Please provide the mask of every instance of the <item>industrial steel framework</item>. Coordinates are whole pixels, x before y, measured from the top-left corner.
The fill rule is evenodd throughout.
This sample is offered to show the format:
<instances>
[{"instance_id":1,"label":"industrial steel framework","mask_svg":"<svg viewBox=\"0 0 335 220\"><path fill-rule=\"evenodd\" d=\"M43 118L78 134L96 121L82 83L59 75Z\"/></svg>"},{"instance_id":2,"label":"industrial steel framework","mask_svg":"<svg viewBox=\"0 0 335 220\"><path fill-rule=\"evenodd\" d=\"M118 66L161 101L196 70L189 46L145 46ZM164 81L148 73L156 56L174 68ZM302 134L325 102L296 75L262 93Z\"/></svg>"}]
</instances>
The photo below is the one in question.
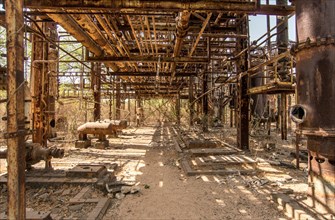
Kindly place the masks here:
<instances>
[{"instance_id":1,"label":"industrial steel framework","mask_svg":"<svg viewBox=\"0 0 335 220\"><path fill-rule=\"evenodd\" d=\"M329 106L329 94L333 100L335 96L334 83L334 39L335 35L334 22L335 1L307 0L296 0L289 6L285 0L278 0L276 5L264 4L260 0L182 1L101 0L89 1L5 0L5 17L0 14L0 25L7 27L7 72L2 74L6 79L8 111L7 120L8 155L8 219L25 219L24 162L24 136L28 134L24 127L24 111L23 42L24 32L30 33L32 46L30 86L32 97L31 102L33 141L47 148L47 138L52 137L55 124L55 100L62 97L86 98L92 95L94 102L94 120L100 119L101 98L115 99L115 117L119 120L122 100L126 98L134 99L141 110L142 98L176 97L177 123L180 123L180 99L188 99L190 110L190 125L193 125L195 115L201 110L204 131L208 130L208 119L210 112L216 105L220 109L229 104L231 108L231 122L236 121L238 147L245 150L249 149L249 138L250 96L257 94L280 94L280 107L282 138L287 136L286 120L287 105L286 94L294 92L294 60L296 55L298 100L300 104L295 109L303 112L300 116L301 127L308 137L308 148L310 152L310 168L311 196L334 212L334 159L334 129L335 121ZM270 32L254 43L249 42L248 25L249 14L278 15L276 47L271 47ZM288 51L287 18L295 13L297 17L298 43ZM62 94L58 92L60 79L68 77L79 77L80 81L75 90ZM81 43L82 55L80 59L61 47L64 44ZM83 69L77 71L59 72L60 63L79 63ZM60 51L66 52L68 59L59 56ZM254 84L255 78L262 78L262 82ZM71 35L73 39L69 40L61 35ZM91 84L85 87L87 80ZM62 27L61 32L56 23ZM321 191L325 185L327 190Z\"/></svg>"}]
</instances>

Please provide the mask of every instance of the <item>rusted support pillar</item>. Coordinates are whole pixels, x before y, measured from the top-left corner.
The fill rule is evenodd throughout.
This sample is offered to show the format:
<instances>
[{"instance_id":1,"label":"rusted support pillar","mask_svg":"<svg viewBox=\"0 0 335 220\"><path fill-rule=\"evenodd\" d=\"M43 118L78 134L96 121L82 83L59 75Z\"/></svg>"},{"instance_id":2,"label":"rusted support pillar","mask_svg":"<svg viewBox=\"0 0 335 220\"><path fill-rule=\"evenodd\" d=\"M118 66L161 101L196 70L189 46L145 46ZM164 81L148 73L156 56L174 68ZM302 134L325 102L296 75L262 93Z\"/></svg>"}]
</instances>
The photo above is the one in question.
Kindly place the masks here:
<instances>
[{"instance_id":1,"label":"rusted support pillar","mask_svg":"<svg viewBox=\"0 0 335 220\"><path fill-rule=\"evenodd\" d=\"M209 131L208 130L208 96L207 94L203 96L202 103L203 114L202 123L202 130L205 132ZM206 93L208 89L208 81L207 83L208 77L207 73L203 73L203 93Z\"/></svg>"},{"instance_id":2,"label":"rusted support pillar","mask_svg":"<svg viewBox=\"0 0 335 220\"><path fill-rule=\"evenodd\" d=\"M47 131L48 131L47 137L49 138L57 136L56 135L55 127L56 125L56 101L58 94L58 81L57 77L53 77L58 74L58 62L53 62L59 59L59 54L58 49L54 46L56 45L48 43L48 60L52 61L48 64L48 77L47 77L49 85L49 88L47 92L48 105L47 106L47 117L48 127ZM47 35L48 33L50 39L54 41L58 41L58 37L57 24L53 22L50 22L46 24L47 28Z\"/></svg>"},{"instance_id":3,"label":"rusted support pillar","mask_svg":"<svg viewBox=\"0 0 335 220\"><path fill-rule=\"evenodd\" d=\"M236 123L237 131L237 145L240 149L247 150L249 149L249 98L247 94L247 76L244 76L239 80L237 94L238 103L237 104L237 125Z\"/></svg>"},{"instance_id":4,"label":"rusted support pillar","mask_svg":"<svg viewBox=\"0 0 335 220\"><path fill-rule=\"evenodd\" d=\"M281 111L280 114L281 114L280 118L281 122L280 121L281 129L281 136L282 140L287 140L287 95L284 93L282 93L281 96L281 108L280 106Z\"/></svg>"},{"instance_id":5,"label":"rusted support pillar","mask_svg":"<svg viewBox=\"0 0 335 220\"><path fill-rule=\"evenodd\" d=\"M101 113L101 63L92 63L91 66L92 69L91 70L92 81L91 85L93 92L94 100L94 104L93 117L94 121L98 121L100 119Z\"/></svg>"},{"instance_id":6,"label":"rusted support pillar","mask_svg":"<svg viewBox=\"0 0 335 220\"><path fill-rule=\"evenodd\" d=\"M297 73L297 99L302 108L295 107L302 114L297 114L295 117L301 118L300 128L307 137L307 146L309 154L309 195L313 198L316 208L318 203L330 213L335 213L335 119L334 115L335 103L335 84L334 80L335 72L335 15L334 11L335 5L335 1L329 0L324 1L320 0L295 0L296 10L297 33L299 45L296 49Z\"/></svg>"},{"instance_id":7,"label":"rusted support pillar","mask_svg":"<svg viewBox=\"0 0 335 220\"><path fill-rule=\"evenodd\" d=\"M176 100L176 112L177 124L179 127L180 123L180 113L181 105L180 101L181 103L180 96L180 92L178 92Z\"/></svg>"},{"instance_id":8,"label":"rusted support pillar","mask_svg":"<svg viewBox=\"0 0 335 220\"><path fill-rule=\"evenodd\" d=\"M39 143L43 145L43 120L44 114L43 116L44 111L42 111L43 107L42 105L43 103L41 99L42 87L42 82L43 68L46 63L38 62L33 61L44 60L43 51L44 46L43 39L37 35L33 34L32 37L32 50L31 81L31 86L32 102L31 106L32 118L32 128L34 131L32 138L34 143ZM32 25L33 28L37 29L36 25ZM42 24L40 27L43 30ZM44 100L44 104L45 102L47 100Z\"/></svg>"},{"instance_id":9,"label":"rusted support pillar","mask_svg":"<svg viewBox=\"0 0 335 220\"><path fill-rule=\"evenodd\" d=\"M237 101L236 106L237 104L236 113L237 141L237 147L244 150L249 150L249 96L247 95L248 85L248 76L246 75L239 78L237 85ZM237 73L241 73L247 70L248 64L247 52L245 52L236 63L237 67ZM237 52L242 50L247 47L246 40L240 39L237 44ZM246 34L247 30L246 29L247 22L247 18L241 18L245 20L241 22L241 26L239 32L242 34Z\"/></svg>"},{"instance_id":10,"label":"rusted support pillar","mask_svg":"<svg viewBox=\"0 0 335 220\"><path fill-rule=\"evenodd\" d=\"M25 159L26 154L25 149L24 103L24 50L23 39L24 33L23 4L23 0L19 0L15 1L11 0L5 0L6 13L7 37L7 95L8 99L7 110L7 147L8 151L7 155L8 171L8 180L7 184L8 188L7 213L7 219L25 219L25 208L26 204L25 197L25 170L26 166Z\"/></svg>"},{"instance_id":11,"label":"rusted support pillar","mask_svg":"<svg viewBox=\"0 0 335 220\"><path fill-rule=\"evenodd\" d=\"M287 106L288 105L287 107L288 111L291 109L292 103L292 96L290 95L288 95L288 102ZM287 122L288 130L288 131L292 131L292 121L290 117L287 117L288 123Z\"/></svg>"},{"instance_id":12,"label":"rusted support pillar","mask_svg":"<svg viewBox=\"0 0 335 220\"><path fill-rule=\"evenodd\" d=\"M194 77L190 76L189 81L189 104L190 102L189 109L190 113L189 117L190 117L189 121L189 125L192 126L193 126L194 122L193 123L194 117L194 102L193 104L194 98L194 94L193 90L194 82Z\"/></svg>"},{"instance_id":13,"label":"rusted support pillar","mask_svg":"<svg viewBox=\"0 0 335 220\"><path fill-rule=\"evenodd\" d=\"M279 23L283 23L283 24L277 27L277 37L278 55L287 51L288 41L289 41L288 36L288 21L286 20L286 16L277 16L277 26ZM278 96L278 110L280 121L281 138L284 140L287 140L287 113L286 111L287 107L287 103L286 94L283 93ZM288 75L289 69L287 68L288 62L287 58L284 58L280 60L279 59L278 64L279 64L278 71L279 78L283 81L287 81L289 79ZM287 0L276 0L277 5L287 6Z\"/></svg>"},{"instance_id":14,"label":"rusted support pillar","mask_svg":"<svg viewBox=\"0 0 335 220\"><path fill-rule=\"evenodd\" d=\"M112 93L109 89L109 119L112 120L112 111L113 113L112 108L112 102L113 98ZM111 83L112 85L112 82Z\"/></svg>"},{"instance_id":15,"label":"rusted support pillar","mask_svg":"<svg viewBox=\"0 0 335 220\"><path fill-rule=\"evenodd\" d=\"M120 120L121 114L121 90L120 92L121 87L120 83L120 79L117 75L116 80L116 120Z\"/></svg>"},{"instance_id":16,"label":"rusted support pillar","mask_svg":"<svg viewBox=\"0 0 335 220\"><path fill-rule=\"evenodd\" d=\"M229 95L233 98L230 101L229 106L230 112L229 117L230 115L230 127L234 127L235 116L234 112L236 108L236 91L234 87L234 85L230 84L229 87Z\"/></svg>"},{"instance_id":17,"label":"rusted support pillar","mask_svg":"<svg viewBox=\"0 0 335 220\"><path fill-rule=\"evenodd\" d=\"M271 121L272 115L270 106L270 102L268 99L267 104L267 111L268 115L267 126L267 134L270 135L271 135Z\"/></svg>"},{"instance_id":18,"label":"rusted support pillar","mask_svg":"<svg viewBox=\"0 0 335 220\"><path fill-rule=\"evenodd\" d=\"M143 113L142 102L140 97L137 97L136 99L136 103L137 107L135 108L136 110L136 126L139 127L141 125L142 121Z\"/></svg>"},{"instance_id":19,"label":"rusted support pillar","mask_svg":"<svg viewBox=\"0 0 335 220\"><path fill-rule=\"evenodd\" d=\"M32 54L31 77L31 82L32 104L31 108L32 116L32 129L35 131L33 135L33 143L39 143L46 148L47 145L47 139L56 135L53 129L55 126L55 101L58 94L58 84L56 76L58 71L58 51L54 45L49 43L37 35L33 35L32 40ZM33 26L34 29L41 29L48 38L53 41L58 41L58 36L56 23L50 23L42 23L39 27Z\"/></svg>"}]
</instances>

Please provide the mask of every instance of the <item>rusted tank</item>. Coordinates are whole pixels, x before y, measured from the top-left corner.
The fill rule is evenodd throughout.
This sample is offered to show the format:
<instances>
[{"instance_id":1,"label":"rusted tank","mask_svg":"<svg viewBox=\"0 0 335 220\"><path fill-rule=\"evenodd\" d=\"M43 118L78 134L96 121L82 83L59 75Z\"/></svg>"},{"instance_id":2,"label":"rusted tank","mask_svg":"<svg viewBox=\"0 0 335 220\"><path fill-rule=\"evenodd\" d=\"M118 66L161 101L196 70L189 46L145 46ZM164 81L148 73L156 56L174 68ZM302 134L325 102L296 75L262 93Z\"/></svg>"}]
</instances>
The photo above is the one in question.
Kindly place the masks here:
<instances>
[{"instance_id":1,"label":"rusted tank","mask_svg":"<svg viewBox=\"0 0 335 220\"><path fill-rule=\"evenodd\" d=\"M79 140L77 140L75 144L76 148L86 148L90 146L91 146L92 142L88 138L87 134L92 134L98 136L98 141L94 142L93 146L96 148L100 149L104 149L108 147L109 146L109 142L110 141L106 140L106 135L110 135L117 136L117 132L127 127L127 121L125 120L103 120L105 121L89 122L84 124L80 126L77 130L79 134Z\"/></svg>"},{"instance_id":2,"label":"rusted tank","mask_svg":"<svg viewBox=\"0 0 335 220\"><path fill-rule=\"evenodd\" d=\"M309 152L309 192L316 204L320 204L330 212L335 213L335 119L334 115L335 103L335 17L334 9L335 7L335 1L307 0L295 0L296 10L298 45L293 49L296 54L297 67L297 91L298 105L292 108L292 116L295 121L300 123L300 127L308 139L307 144Z\"/></svg>"},{"instance_id":3,"label":"rusted tank","mask_svg":"<svg viewBox=\"0 0 335 220\"><path fill-rule=\"evenodd\" d=\"M81 134L87 134L106 135L111 135L118 131L126 128L127 126L127 121L125 120L104 120L106 121L90 122L86 123L78 127L77 131Z\"/></svg>"}]
</instances>

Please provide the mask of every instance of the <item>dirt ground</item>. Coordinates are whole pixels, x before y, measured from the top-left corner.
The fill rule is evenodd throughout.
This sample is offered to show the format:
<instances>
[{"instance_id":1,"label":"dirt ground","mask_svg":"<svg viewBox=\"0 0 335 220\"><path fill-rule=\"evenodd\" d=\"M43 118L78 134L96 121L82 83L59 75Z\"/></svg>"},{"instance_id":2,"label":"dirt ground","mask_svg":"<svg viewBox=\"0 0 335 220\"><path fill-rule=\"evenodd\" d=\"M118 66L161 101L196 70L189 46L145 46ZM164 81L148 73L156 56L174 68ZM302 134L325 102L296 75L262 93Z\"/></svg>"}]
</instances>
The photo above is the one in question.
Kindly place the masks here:
<instances>
[{"instance_id":1,"label":"dirt ground","mask_svg":"<svg viewBox=\"0 0 335 220\"><path fill-rule=\"evenodd\" d=\"M117 138L110 138L110 149L102 150L89 148L85 149L74 149L74 143L56 143L57 147L66 148L66 156L62 159L53 159L54 169L68 169L80 163L117 163L119 167L117 174L117 180L133 184L138 187L139 192L132 194L128 194L123 198L116 198L105 190L98 190L91 186L91 195L95 198L112 198L111 203L102 219L110 219L289 219L278 209L276 204L271 201L270 193L286 189L292 189L297 197L305 194L307 190L307 174L304 166L299 170L283 166L272 166L263 161L270 160L285 160L289 164L293 158L288 155L295 150L291 135L288 141L282 141L275 132L270 140L261 135L251 138L251 152L247 154L259 162L259 168L265 171L251 176L237 175L208 175L186 176L180 165L181 158L185 157L185 153L178 153L175 148L174 141L175 135L170 132L169 125L135 128L128 128ZM57 187L41 187L37 188L27 187L27 207L39 211L50 211L55 219L86 219L94 205L85 204L77 209L69 206L69 200L82 191L82 186L61 185ZM212 129L206 136L222 139L228 143L235 144L236 129L227 128ZM0 200L0 213L6 210L6 198L7 194L6 187L2 185ZM265 147L270 141L275 142L275 147L269 150ZM34 167L42 168L45 163L41 162ZM197 134L196 130L187 132Z\"/></svg>"}]
</instances>

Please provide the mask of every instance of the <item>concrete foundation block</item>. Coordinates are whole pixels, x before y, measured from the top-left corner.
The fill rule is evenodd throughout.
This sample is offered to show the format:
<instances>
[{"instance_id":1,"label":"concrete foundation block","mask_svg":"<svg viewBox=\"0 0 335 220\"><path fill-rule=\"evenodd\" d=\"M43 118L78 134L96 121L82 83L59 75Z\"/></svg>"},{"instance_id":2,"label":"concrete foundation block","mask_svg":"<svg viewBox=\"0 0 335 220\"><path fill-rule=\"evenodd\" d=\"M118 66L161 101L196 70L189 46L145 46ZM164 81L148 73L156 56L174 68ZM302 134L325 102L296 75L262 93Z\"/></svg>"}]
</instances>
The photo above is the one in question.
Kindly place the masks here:
<instances>
[{"instance_id":1,"label":"concrete foundation block","mask_svg":"<svg viewBox=\"0 0 335 220\"><path fill-rule=\"evenodd\" d=\"M109 147L109 141L107 140L97 140L93 142L92 145L94 148L99 149L104 149L108 147Z\"/></svg>"},{"instance_id":2,"label":"concrete foundation block","mask_svg":"<svg viewBox=\"0 0 335 220\"><path fill-rule=\"evenodd\" d=\"M78 148L87 148L91 146L91 140L77 140L75 143L75 147Z\"/></svg>"}]
</instances>

